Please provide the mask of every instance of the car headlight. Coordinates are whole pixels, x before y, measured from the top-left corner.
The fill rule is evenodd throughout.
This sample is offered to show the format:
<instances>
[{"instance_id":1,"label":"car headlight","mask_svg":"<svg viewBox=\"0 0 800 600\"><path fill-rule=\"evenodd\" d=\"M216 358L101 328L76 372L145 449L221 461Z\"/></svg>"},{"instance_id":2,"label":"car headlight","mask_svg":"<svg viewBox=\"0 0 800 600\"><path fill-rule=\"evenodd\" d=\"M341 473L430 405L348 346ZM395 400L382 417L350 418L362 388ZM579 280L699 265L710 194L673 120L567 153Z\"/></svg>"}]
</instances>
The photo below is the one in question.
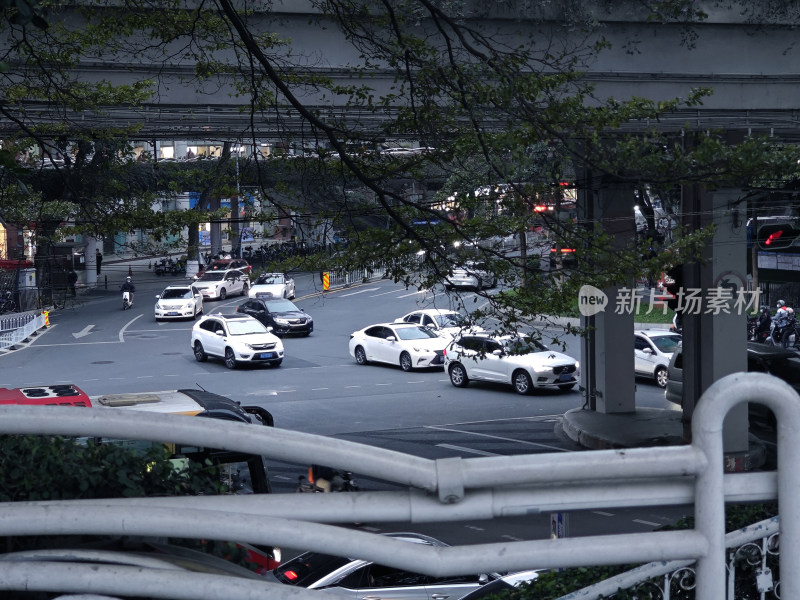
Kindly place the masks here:
<instances>
[{"instance_id":1,"label":"car headlight","mask_svg":"<svg viewBox=\"0 0 800 600\"><path fill-rule=\"evenodd\" d=\"M275 323L286 325L290 322L286 319L280 318L276 318L274 319Z\"/></svg>"},{"instance_id":2,"label":"car headlight","mask_svg":"<svg viewBox=\"0 0 800 600\"><path fill-rule=\"evenodd\" d=\"M192 302L188 302L181 308L185 309L188 309L193 307L194 303L193 301Z\"/></svg>"}]
</instances>

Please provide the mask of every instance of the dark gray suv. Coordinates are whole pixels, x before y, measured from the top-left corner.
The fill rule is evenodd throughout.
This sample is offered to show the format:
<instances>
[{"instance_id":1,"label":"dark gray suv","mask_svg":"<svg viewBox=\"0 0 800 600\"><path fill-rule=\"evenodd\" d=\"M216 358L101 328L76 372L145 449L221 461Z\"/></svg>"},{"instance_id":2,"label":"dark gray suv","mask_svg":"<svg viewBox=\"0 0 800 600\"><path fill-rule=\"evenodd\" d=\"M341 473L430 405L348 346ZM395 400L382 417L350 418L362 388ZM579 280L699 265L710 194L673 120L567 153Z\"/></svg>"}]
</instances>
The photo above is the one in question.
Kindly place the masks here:
<instances>
[{"instance_id":1,"label":"dark gray suv","mask_svg":"<svg viewBox=\"0 0 800 600\"><path fill-rule=\"evenodd\" d=\"M747 342L747 352L748 372L759 372L771 374L785 381L800 393L800 356L794 350L753 342ZM683 376L682 345L679 345L672 356L668 368L668 374L665 392L665 397L669 401L682 406L683 398Z\"/></svg>"}]
</instances>

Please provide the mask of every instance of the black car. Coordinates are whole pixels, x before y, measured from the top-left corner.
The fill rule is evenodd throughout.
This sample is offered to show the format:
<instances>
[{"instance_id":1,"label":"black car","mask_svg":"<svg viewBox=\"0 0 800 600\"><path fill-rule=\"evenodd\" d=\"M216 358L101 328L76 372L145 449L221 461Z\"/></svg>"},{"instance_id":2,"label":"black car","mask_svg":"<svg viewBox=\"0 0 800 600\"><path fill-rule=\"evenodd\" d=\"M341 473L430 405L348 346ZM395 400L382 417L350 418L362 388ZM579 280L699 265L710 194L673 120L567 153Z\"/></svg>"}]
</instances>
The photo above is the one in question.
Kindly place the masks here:
<instances>
[{"instance_id":1,"label":"black car","mask_svg":"<svg viewBox=\"0 0 800 600\"><path fill-rule=\"evenodd\" d=\"M313 318L288 299L259 294L256 298L249 299L237 308L237 312L247 314L255 318L268 327L272 327L273 333L277 335L296 334L307 336L313 331Z\"/></svg>"}]
</instances>

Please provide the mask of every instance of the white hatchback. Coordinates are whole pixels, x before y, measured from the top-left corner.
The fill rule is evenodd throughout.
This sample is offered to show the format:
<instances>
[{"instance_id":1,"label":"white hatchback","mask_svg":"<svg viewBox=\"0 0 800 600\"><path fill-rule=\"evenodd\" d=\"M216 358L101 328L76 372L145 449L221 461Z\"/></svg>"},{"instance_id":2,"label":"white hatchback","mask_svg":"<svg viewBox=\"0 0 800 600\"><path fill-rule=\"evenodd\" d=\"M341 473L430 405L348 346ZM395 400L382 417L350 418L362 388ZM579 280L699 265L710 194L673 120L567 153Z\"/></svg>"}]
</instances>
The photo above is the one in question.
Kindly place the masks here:
<instances>
[{"instance_id":1,"label":"white hatchback","mask_svg":"<svg viewBox=\"0 0 800 600\"><path fill-rule=\"evenodd\" d=\"M398 365L406 372L416 368L439 367L443 365L444 349L449 340L437 335L429 329L415 324L407 323L387 323L371 325L350 335L349 351L359 365L365 365L372 361Z\"/></svg>"},{"instance_id":2,"label":"white hatchback","mask_svg":"<svg viewBox=\"0 0 800 600\"><path fill-rule=\"evenodd\" d=\"M193 286L189 285L177 285L175 286L167 286L160 294L156 296L156 303L154 309L154 313L156 321L163 319L188 318L194 318L199 314L203 314L203 297L199 290Z\"/></svg>"},{"instance_id":3,"label":"white hatchback","mask_svg":"<svg viewBox=\"0 0 800 600\"><path fill-rule=\"evenodd\" d=\"M193 326L190 344L197 362L205 362L209 356L221 358L229 369L234 369L240 363L264 363L276 367L280 365L284 356L284 348L281 340L261 323L250 315L238 314L216 314L204 316Z\"/></svg>"},{"instance_id":4,"label":"white hatchback","mask_svg":"<svg viewBox=\"0 0 800 600\"><path fill-rule=\"evenodd\" d=\"M666 387L668 378L668 367L673 353L681 342L682 338L680 334L667 330L654 330L639 330L634 332L635 375L653 379L661 388Z\"/></svg>"},{"instance_id":5,"label":"white hatchback","mask_svg":"<svg viewBox=\"0 0 800 600\"><path fill-rule=\"evenodd\" d=\"M549 349L529 336L519 335L496 337L485 334L468 334L455 339L447 348L445 354L445 369L454 387L466 387L472 379L509 384L520 394L529 394L535 389L545 389L565 391L571 390L578 381L579 371L579 362L568 355Z\"/></svg>"}]
</instances>

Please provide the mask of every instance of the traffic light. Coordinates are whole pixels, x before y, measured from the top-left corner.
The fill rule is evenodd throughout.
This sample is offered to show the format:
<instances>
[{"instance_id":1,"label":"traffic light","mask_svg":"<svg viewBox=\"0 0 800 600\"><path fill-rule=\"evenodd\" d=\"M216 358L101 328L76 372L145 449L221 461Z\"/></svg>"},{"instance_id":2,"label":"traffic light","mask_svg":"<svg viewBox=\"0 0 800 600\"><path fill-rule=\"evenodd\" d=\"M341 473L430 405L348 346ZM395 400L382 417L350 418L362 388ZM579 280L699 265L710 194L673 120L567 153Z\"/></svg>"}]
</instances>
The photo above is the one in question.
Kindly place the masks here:
<instances>
[{"instance_id":1,"label":"traffic light","mask_svg":"<svg viewBox=\"0 0 800 600\"><path fill-rule=\"evenodd\" d=\"M758 247L763 250L779 250L791 247L800 234L800 230L795 229L793 226L786 224L776 224L774 225L764 225L758 228L757 239Z\"/></svg>"}]
</instances>

